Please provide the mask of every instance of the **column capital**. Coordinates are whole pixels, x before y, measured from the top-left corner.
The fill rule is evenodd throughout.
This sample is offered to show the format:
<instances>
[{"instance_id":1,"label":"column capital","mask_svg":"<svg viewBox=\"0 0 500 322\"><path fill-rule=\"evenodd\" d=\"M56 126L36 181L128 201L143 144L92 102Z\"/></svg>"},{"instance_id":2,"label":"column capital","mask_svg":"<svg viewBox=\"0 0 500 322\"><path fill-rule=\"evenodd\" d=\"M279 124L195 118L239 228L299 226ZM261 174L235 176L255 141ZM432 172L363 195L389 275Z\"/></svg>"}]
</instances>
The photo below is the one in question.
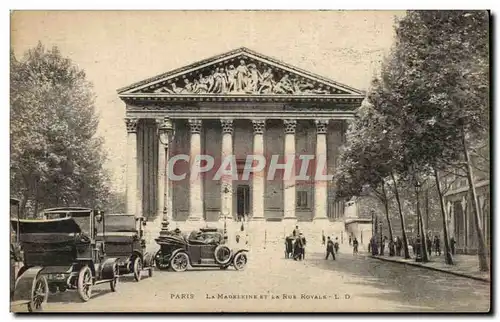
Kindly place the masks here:
<instances>
[{"instance_id":1,"label":"column capital","mask_svg":"<svg viewBox=\"0 0 500 322\"><path fill-rule=\"evenodd\" d=\"M222 133L225 134L233 134L233 119L220 119L222 127Z\"/></svg>"},{"instance_id":2,"label":"column capital","mask_svg":"<svg viewBox=\"0 0 500 322\"><path fill-rule=\"evenodd\" d=\"M187 120L192 134L200 134L202 125L202 121L200 119L196 119L192 118Z\"/></svg>"},{"instance_id":3,"label":"column capital","mask_svg":"<svg viewBox=\"0 0 500 322\"><path fill-rule=\"evenodd\" d=\"M295 134L296 127L297 121L294 119L285 119L283 120L285 129L285 134Z\"/></svg>"},{"instance_id":4,"label":"column capital","mask_svg":"<svg viewBox=\"0 0 500 322\"><path fill-rule=\"evenodd\" d=\"M127 133L135 133L137 132L137 128L138 120L137 118L125 118L126 127L127 131Z\"/></svg>"},{"instance_id":5,"label":"column capital","mask_svg":"<svg viewBox=\"0 0 500 322\"><path fill-rule=\"evenodd\" d=\"M265 129L265 124L266 120L264 119L252 119L253 128L254 132L254 136L256 134L263 134L263 133Z\"/></svg>"},{"instance_id":6,"label":"column capital","mask_svg":"<svg viewBox=\"0 0 500 322\"><path fill-rule=\"evenodd\" d=\"M317 134L325 134L327 133L327 129L329 121L330 120L320 119L316 119L315 122L316 127L317 131Z\"/></svg>"}]
</instances>

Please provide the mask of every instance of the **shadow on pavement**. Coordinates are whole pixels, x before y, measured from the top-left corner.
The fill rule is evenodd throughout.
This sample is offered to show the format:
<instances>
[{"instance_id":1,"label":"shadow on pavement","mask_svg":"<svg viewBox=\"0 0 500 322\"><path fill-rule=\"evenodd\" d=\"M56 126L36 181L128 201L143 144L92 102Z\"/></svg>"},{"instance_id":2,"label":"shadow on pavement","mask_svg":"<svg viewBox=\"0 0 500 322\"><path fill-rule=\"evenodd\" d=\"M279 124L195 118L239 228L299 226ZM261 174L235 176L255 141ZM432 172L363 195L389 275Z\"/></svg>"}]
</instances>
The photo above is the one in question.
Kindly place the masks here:
<instances>
[{"instance_id":1,"label":"shadow on pavement","mask_svg":"<svg viewBox=\"0 0 500 322\"><path fill-rule=\"evenodd\" d=\"M325 254L317 252L310 252L307 261L309 265L328 271L333 271L344 276L345 284L367 286L372 287L380 291L356 295L364 297L392 301L404 306L403 310L418 311L485 312L489 310L490 294L490 286L485 283L440 272L433 271L423 268L400 264L381 261L362 255L353 256L352 254L344 253L337 254L337 260L324 260ZM381 308L382 311L389 308Z\"/></svg>"}]
</instances>

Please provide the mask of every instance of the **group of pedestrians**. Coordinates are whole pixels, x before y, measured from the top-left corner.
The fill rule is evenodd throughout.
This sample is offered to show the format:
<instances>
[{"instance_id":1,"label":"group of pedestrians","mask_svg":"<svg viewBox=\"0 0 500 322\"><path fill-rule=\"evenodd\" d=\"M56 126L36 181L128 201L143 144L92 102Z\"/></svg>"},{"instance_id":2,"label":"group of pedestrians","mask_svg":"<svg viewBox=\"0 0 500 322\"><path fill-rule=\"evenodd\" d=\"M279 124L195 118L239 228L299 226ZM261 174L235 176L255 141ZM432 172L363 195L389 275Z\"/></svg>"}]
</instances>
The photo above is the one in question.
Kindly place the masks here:
<instances>
[{"instance_id":1,"label":"group of pedestrians","mask_svg":"<svg viewBox=\"0 0 500 322\"><path fill-rule=\"evenodd\" d=\"M325 260L328 260L331 254L332 259L336 261L336 254L338 254L340 246L339 244L338 237L335 237L335 240L329 236L326 239L324 235L322 237L322 242L324 246L326 243L326 255ZM349 236L349 245L353 247L353 255L358 254L358 251L359 243L356 237L352 238L352 236Z\"/></svg>"},{"instance_id":2,"label":"group of pedestrians","mask_svg":"<svg viewBox=\"0 0 500 322\"><path fill-rule=\"evenodd\" d=\"M292 258L297 261L297 260L301 260L305 259L305 253L306 239L304 235L299 230L298 226L296 226L291 235L287 236L285 239L285 258Z\"/></svg>"},{"instance_id":3,"label":"group of pedestrians","mask_svg":"<svg viewBox=\"0 0 500 322\"><path fill-rule=\"evenodd\" d=\"M403 251L403 239L398 236L391 240L385 235L381 240L376 236L372 236L368 245L368 251L373 255L378 255L383 256L387 255L391 257L394 256L404 256ZM428 253L430 257L433 253L437 256L441 256L441 239L436 234L432 239L430 234L428 234L425 239ZM413 255L417 255L417 250L420 246L420 237L419 236L412 238L413 237L408 238L408 245L412 246ZM455 242L452 236L450 240L452 254L455 254Z\"/></svg>"},{"instance_id":4,"label":"group of pedestrians","mask_svg":"<svg viewBox=\"0 0 500 322\"><path fill-rule=\"evenodd\" d=\"M387 255L392 256L402 256L403 244L402 238L398 236L391 240L391 239L386 236L383 237L381 241L377 240L377 236L372 236L368 245L368 251L373 255L379 255L383 256L387 254Z\"/></svg>"},{"instance_id":5,"label":"group of pedestrians","mask_svg":"<svg viewBox=\"0 0 500 322\"><path fill-rule=\"evenodd\" d=\"M429 256L432 256L433 251L435 255L436 256L441 256L441 241L440 237L436 235L431 239L431 235L429 233L426 237L426 241L427 251ZM417 235L417 238L411 238L409 243L412 247L414 256L416 254L416 250L418 246L418 241L419 237ZM453 237L450 240L452 256L455 252L455 243L456 243Z\"/></svg>"}]
</instances>

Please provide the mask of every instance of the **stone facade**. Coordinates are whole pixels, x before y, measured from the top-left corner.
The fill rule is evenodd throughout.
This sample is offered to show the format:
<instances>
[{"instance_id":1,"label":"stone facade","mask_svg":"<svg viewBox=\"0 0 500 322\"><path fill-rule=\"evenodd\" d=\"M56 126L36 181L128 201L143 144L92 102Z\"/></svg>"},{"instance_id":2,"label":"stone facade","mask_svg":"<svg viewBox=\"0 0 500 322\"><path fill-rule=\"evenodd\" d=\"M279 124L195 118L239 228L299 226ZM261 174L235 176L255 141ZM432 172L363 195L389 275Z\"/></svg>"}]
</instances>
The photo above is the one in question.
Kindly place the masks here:
<instances>
[{"instance_id":1,"label":"stone facade","mask_svg":"<svg viewBox=\"0 0 500 322\"><path fill-rule=\"evenodd\" d=\"M162 218L176 223L197 222L218 222L222 219L243 216L254 221L287 221L291 223L313 221L342 221L345 201L335 197L335 188L331 181L314 180L314 174L308 179L301 177L302 155L312 156L309 169L322 167L318 160L323 160L324 174L334 174L340 146L343 142L348 121L354 116L364 97L360 91L288 65L245 48L241 48L135 84L119 90L119 96L126 104L128 138L127 153L127 213L146 217L151 220ZM247 155L262 155L266 160L267 166L275 155L279 164L291 157L301 161L295 162L290 176L285 178L278 172L270 179L268 167L247 177L242 174ZM196 177L190 170L193 162L203 163L195 157L199 155L210 155L215 161L215 169ZM213 181L214 173L226 157L232 155L235 159L237 178L224 176ZM183 180L171 180L167 167L172 158L182 154L190 156L189 162L175 162L174 172L188 174ZM167 135L161 131L163 122L168 119L176 129ZM231 66L238 65L234 76Z\"/></svg>"}]
</instances>

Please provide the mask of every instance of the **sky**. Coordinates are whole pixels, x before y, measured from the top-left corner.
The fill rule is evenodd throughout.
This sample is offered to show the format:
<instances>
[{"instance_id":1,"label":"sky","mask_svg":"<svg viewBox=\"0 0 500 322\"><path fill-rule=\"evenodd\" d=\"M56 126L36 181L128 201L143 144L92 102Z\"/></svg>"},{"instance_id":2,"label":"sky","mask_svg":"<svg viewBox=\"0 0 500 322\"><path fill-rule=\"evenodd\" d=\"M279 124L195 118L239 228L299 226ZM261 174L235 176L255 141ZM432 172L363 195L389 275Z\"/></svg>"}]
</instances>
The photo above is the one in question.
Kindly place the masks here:
<instances>
[{"instance_id":1,"label":"sky","mask_svg":"<svg viewBox=\"0 0 500 322\"><path fill-rule=\"evenodd\" d=\"M18 59L28 49L35 46L40 41L47 47L57 46L65 57L69 58L85 72L89 81L93 83L96 96L96 110L100 116L98 134L104 138L108 159L106 167L110 171L113 189L121 192L125 190L126 130L124 121L126 105L118 98L116 90L130 84L243 46L268 56L361 90L368 89L374 74L378 72L382 60L393 44L395 19L405 16L403 11L80 11L14 11L11 16L11 46Z\"/></svg>"}]
</instances>

